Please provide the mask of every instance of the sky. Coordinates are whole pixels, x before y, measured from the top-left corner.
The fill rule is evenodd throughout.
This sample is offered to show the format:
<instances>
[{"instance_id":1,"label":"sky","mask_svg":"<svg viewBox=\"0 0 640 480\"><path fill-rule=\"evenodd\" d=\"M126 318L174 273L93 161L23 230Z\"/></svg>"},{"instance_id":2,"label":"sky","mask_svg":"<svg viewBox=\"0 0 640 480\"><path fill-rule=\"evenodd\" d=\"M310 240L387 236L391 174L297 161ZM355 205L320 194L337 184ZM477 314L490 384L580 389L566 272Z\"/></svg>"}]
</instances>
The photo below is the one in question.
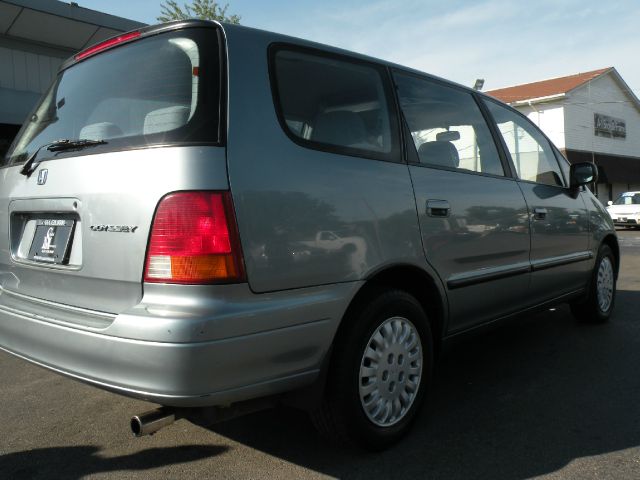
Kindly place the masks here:
<instances>
[{"instance_id":1,"label":"sky","mask_svg":"<svg viewBox=\"0 0 640 480\"><path fill-rule=\"evenodd\" d=\"M228 14L239 14L243 25L273 31L332 45L387 60L443 77L471 87L477 78L486 79L483 91L614 66L636 95L640 95L640 3L636 0L324 0L262 0L229 0ZM160 0L76 0L80 6L147 23L155 23L160 11Z\"/></svg>"}]
</instances>

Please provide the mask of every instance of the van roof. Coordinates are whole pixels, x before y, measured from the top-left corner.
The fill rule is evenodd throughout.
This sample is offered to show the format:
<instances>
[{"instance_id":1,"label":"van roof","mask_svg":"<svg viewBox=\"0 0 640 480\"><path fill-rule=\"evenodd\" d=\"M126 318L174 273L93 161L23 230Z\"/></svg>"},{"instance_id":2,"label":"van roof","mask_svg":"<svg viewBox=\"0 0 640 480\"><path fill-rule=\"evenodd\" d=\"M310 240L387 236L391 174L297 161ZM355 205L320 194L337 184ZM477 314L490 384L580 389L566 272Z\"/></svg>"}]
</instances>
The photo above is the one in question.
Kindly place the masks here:
<instances>
[{"instance_id":1,"label":"van roof","mask_svg":"<svg viewBox=\"0 0 640 480\"><path fill-rule=\"evenodd\" d=\"M190 19L188 20L181 20L153 25L134 30L143 36L181 28L203 26L209 27L216 26L220 27L225 33L232 32L241 36L250 35L269 36L272 42L288 43L322 50L359 59L365 61L380 64L392 68L427 76L434 79L458 86L467 90L474 91L469 87L441 77L403 65L367 55L325 44L301 38L241 25L208 20ZM80 61L76 59L77 54L64 61L59 70L63 70ZM127 32L110 38L104 42L129 34L131 32ZM96 44L88 47L85 51L93 48ZM477 93L485 95L482 91Z\"/></svg>"},{"instance_id":2,"label":"van roof","mask_svg":"<svg viewBox=\"0 0 640 480\"><path fill-rule=\"evenodd\" d=\"M254 33L260 35L268 35L272 37L274 42L290 43L311 48L320 49L326 51L359 59L365 61L376 63L392 68L395 68L425 76L451 84L453 84L470 91L475 91L467 86L442 77L419 70L400 64L368 55L306 39L241 25L235 24L221 23L221 25L226 32L234 30L241 34ZM487 97L493 100L496 100L492 97ZM483 95L485 93L477 92Z\"/></svg>"}]
</instances>

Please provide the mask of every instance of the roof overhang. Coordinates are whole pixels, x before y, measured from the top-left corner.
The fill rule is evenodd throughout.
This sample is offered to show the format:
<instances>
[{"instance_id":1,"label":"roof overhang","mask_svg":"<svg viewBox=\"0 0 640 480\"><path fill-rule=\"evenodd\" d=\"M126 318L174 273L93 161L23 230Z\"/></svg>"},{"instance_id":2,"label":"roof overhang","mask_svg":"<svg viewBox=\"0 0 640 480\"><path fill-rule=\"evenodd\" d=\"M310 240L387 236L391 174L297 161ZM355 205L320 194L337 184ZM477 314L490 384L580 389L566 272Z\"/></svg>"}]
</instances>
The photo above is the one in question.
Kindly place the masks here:
<instances>
[{"instance_id":1,"label":"roof overhang","mask_svg":"<svg viewBox=\"0 0 640 480\"><path fill-rule=\"evenodd\" d=\"M0 34L8 37L46 45L73 52L83 49L93 44L123 32L144 26L146 24L88 9L72 4L48 0L0 0Z\"/></svg>"},{"instance_id":2,"label":"roof overhang","mask_svg":"<svg viewBox=\"0 0 640 480\"><path fill-rule=\"evenodd\" d=\"M595 152L591 152L568 149L563 152L570 163L592 162L599 166L600 176L599 183L640 183L640 158L636 157L622 156Z\"/></svg>"},{"instance_id":3,"label":"roof overhang","mask_svg":"<svg viewBox=\"0 0 640 480\"><path fill-rule=\"evenodd\" d=\"M565 92L547 96L523 99L506 103L514 107L530 106L534 104L551 103L558 101L562 101L570 98L572 94L587 87L593 82L609 74L628 97L629 97L633 105L640 111L640 100L624 80L619 73L613 66L597 76Z\"/></svg>"},{"instance_id":4,"label":"roof overhang","mask_svg":"<svg viewBox=\"0 0 640 480\"><path fill-rule=\"evenodd\" d=\"M516 102L509 102L508 104L514 107L525 106L533 104L547 103L565 99L567 95L564 93L547 96L528 99L515 101Z\"/></svg>"}]
</instances>

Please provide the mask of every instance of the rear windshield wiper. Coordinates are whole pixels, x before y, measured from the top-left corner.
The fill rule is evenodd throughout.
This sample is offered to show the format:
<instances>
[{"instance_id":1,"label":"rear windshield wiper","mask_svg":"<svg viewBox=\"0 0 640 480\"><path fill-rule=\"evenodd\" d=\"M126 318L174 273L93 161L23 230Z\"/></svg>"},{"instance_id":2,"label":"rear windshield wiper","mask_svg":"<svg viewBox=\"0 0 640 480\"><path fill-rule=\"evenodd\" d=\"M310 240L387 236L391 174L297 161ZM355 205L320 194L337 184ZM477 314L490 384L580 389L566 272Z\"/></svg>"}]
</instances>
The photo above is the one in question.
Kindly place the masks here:
<instances>
[{"instance_id":1,"label":"rear windshield wiper","mask_svg":"<svg viewBox=\"0 0 640 480\"><path fill-rule=\"evenodd\" d=\"M25 163L20 171L20 173L28 177L38 168L40 162L37 158L39 151L44 148L49 151L54 152L75 149L80 149L91 146L106 144L106 141L102 140L79 139L77 140L61 139L41 146L37 148Z\"/></svg>"}]
</instances>

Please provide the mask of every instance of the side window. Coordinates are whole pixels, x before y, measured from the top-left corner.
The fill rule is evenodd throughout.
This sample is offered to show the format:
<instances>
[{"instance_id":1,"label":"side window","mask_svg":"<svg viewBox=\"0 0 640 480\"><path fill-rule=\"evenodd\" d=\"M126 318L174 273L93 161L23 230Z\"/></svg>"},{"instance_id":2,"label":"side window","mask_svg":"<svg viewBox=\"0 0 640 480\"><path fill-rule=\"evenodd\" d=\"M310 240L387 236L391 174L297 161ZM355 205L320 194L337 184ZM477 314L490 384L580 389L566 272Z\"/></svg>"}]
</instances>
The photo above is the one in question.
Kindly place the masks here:
<instances>
[{"instance_id":1,"label":"side window","mask_svg":"<svg viewBox=\"0 0 640 480\"><path fill-rule=\"evenodd\" d=\"M471 171L504 176L504 170L491 134L479 108L471 93L453 87L449 87L433 81L411 75L395 72L394 77L398 90L399 101L418 153L419 163L429 166L452 168L465 171Z\"/></svg>"},{"instance_id":2,"label":"side window","mask_svg":"<svg viewBox=\"0 0 640 480\"><path fill-rule=\"evenodd\" d=\"M384 86L384 68L369 64L307 52L280 48L272 55L272 68L277 109L283 126L290 136L307 147L347 154L392 160L398 159L399 146L395 145L397 136L397 127Z\"/></svg>"},{"instance_id":3,"label":"side window","mask_svg":"<svg viewBox=\"0 0 640 480\"><path fill-rule=\"evenodd\" d=\"M486 99L485 103L493 116L512 158L518 177L523 180L552 185L564 186L559 165L555 157L550 144L542 134L525 118L503 106Z\"/></svg>"}]
</instances>

